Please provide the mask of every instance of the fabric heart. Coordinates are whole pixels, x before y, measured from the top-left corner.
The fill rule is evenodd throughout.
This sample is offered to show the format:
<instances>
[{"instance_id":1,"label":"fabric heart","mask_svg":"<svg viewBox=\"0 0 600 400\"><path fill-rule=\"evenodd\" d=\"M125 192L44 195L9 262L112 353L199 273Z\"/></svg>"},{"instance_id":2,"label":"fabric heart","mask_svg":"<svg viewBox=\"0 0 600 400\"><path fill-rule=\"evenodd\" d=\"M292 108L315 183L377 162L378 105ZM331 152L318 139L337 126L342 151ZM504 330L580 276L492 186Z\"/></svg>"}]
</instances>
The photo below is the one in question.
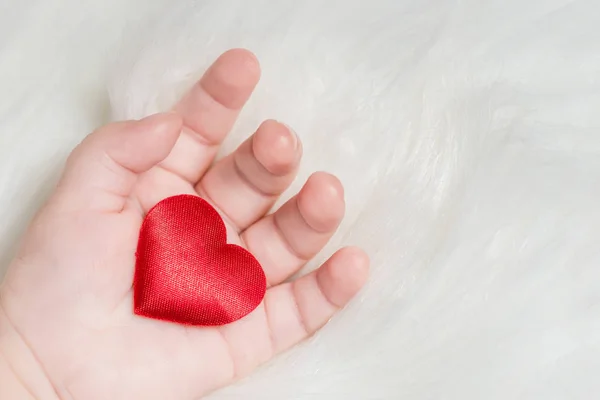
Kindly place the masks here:
<instances>
[{"instance_id":1,"label":"fabric heart","mask_svg":"<svg viewBox=\"0 0 600 400\"><path fill-rule=\"evenodd\" d=\"M180 195L165 199L150 210L142 225L136 255L136 264L134 280L134 311L137 315L189 325L206 326L223 325L237 320L252 312L261 302L266 292L266 277L258 261L246 250L239 246L226 243L226 228L220 216L212 206L200 197L189 195Z\"/></svg>"}]
</instances>

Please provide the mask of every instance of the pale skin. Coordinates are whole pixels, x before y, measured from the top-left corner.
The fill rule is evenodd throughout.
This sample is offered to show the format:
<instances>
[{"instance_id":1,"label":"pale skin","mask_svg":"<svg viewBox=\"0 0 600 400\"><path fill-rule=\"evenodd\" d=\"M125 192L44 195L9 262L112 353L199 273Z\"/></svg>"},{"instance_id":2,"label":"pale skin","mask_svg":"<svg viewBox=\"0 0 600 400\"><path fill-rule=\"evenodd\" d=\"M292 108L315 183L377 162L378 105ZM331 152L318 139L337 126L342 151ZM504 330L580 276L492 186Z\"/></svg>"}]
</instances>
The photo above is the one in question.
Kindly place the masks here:
<instances>
[{"instance_id":1,"label":"pale skin","mask_svg":"<svg viewBox=\"0 0 600 400\"><path fill-rule=\"evenodd\" d=\"M213 164L218 149L260 79L258 60L247 50L235 49L222 54L170 113L157 114L138 121L119 122L102 127L87 137L72 153L56 191L34 219L7 274L0 291L0 399L76 400L133 399L194 400L248 375L259 366L315 333L360 290L367 278L369 259L361 249L350 247L339 249L318 269L294 281L287 280L320 251L334 233L344 215L343 187L336 177L320 171L312 175L298 193L272 214L266 214L294 178L303 152L299 139L287 126L275 121L265 121L236 151ZM244 318L226 326L206 328L190 327L139 317L132 313L132 281L139 228L146 212L161 199L183 193L203 196L219 211L227 226L228 242L242 245L255 255L265 271L269 287L261 306Z\"/></svg>"}]
</instances>

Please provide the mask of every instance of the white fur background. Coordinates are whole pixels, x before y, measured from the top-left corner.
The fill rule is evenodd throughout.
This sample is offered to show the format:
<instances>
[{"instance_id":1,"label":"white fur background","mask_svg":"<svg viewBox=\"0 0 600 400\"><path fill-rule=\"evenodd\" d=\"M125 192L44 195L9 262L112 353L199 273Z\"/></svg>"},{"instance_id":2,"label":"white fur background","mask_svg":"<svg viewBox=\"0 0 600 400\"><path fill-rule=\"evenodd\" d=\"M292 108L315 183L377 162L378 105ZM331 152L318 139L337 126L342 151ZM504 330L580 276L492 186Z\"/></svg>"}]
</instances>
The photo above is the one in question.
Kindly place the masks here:
<instances>
[{"instance_id":1,"label":"white fur background","mask_svg":"<svg viewBox=\"0 0 600 400\"><path fill-rule=\"evenodd\" d=\"M595 0L179 0L0 0L0 272L7 266L15 242L32 213L47 195L69 150L89 131L111 118L133 118L167 108L223 50L246 46L257 54L263 66L263 79L224 149L231 150L265 118L283 119L299 133L305 144L305 161L296 188L309 173L320 168L338 174L347 186L348 217L335 239L317 261L321 261L339 244L361 244L372 254L373 269L368 288L318 335L239 384L211 395L211 399L292 400L416 400L597 399L600 392L600 111L600 4Z\"/></svg>"}]
</instances>

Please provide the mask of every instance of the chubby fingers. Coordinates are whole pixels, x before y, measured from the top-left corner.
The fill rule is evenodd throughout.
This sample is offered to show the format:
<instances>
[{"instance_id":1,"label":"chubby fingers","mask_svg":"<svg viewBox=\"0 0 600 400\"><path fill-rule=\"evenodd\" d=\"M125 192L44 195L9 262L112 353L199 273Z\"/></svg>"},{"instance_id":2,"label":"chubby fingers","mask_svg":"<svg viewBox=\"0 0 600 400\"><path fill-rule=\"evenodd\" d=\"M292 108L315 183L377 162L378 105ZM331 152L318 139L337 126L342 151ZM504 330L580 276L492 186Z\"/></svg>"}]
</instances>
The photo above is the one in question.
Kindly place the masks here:
<instances>
[{"instance_id":1,"label":"chubby fingers","mask_svg":"<svg viewBox=\"0 0 600 400\"><path fill-rule=\"evenodd\" d=\"M344 191L341 182L334 176L324 172L318 172L311 175L299 193L284 204L276 211L259 221L243 232L242 237L248 248L263 266L269 285L275 285L280 283L300 269L305 263L316 255L324 246L335 232L343 218L345 210Z\"/></svg>"},{"instance_id":2,"label":"chubby fingers","mask_svg":"<svg viewBox=\"0 0 600 400\"><path fill-rule=\"evenodd\" d=\"M285 191L295 178L302 152L302 147L300 141L294 132L284 125L276 121L268 120L261 124L255 133L238 147L236 151L221 160L209 170L196 187L198 193L212 203L239 233L259 219L270 209L281 194Z\"/></svg>"},{"instance_id":3,"label":"chubby fingers","mask_svg":"<svg viewBox=\"0 0 600 400\"><path fill-rule=\"evenodd\" d=\"M236 379L246 376L261 364L314 334L317 330L327 323L332 316L352 299L367 281L369 266L369 258L360 248L348 247L338 251L318 269L294 281L276 286L268 290L263 303L257 310L240 321L218 328L227 342L234 366Z\"/></svg>"},{"instance_id":4,"label":"chubby fingers","mask_svg":"<svg viewBox=\"0 0 600 400\"><path fill-rule=\"evenodd\" d=\"M68 158L64 173L59 183L57 197L77 211L85 209L108 212L120 212L126 206L138 175L149 170L167 157L178 138L182 125L182 118L174 113L162 113L150 116L138 121L127 121L110 124L98 129L84 139Z\"/></svg>"}]
</instances>

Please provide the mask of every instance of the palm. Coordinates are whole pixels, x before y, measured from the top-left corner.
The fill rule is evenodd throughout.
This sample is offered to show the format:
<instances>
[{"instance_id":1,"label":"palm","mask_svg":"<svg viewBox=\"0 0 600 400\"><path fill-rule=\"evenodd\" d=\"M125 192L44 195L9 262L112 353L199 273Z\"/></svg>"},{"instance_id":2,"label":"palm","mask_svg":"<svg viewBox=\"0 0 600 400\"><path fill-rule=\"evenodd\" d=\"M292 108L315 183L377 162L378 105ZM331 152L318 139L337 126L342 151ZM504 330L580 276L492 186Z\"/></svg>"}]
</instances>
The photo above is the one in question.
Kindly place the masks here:
<instances>
[{"instance_id":1,"label":"palm","mask_svg":"<svg viewBox=\"0 0 600 400\"><path fill-rule=\"evenodd\" d=\"M195 399L244 375L321 327L339 307L343 306L364 283L367 261L362 251L347 248L339 251L318 270L292 282L282 283L323 247L341 220L344 210L343 191L337 179L325 173L314 174L299 193L274 213L264 216L294 178L302 148L288 128L274 121L264 122L255 134L230 155L212 165L219 143L223 140L258 80L258 67L253 56L241 49L224 54L175 108L183 120L183 130L175 117L164 119L162 128L154 126L155 136L138 143L121 144L117 151L113 142L123 141L118 132L130 130L131 142L140 134L129 122L115 125L109 133L92 135L72 157L59 189L32 227L19 257L12 267L2 306L39 361L60 396L77 399ZM261 263L270 286L262 304L252 313L236 323L214 328L187 327L133 316L131 286L138 232L145 213L161 199L183 193L200 195L213 204L226 222L229 242L245 246ZM175 127L180 134L168 134Z\"/></svg>"}]
</instances>

